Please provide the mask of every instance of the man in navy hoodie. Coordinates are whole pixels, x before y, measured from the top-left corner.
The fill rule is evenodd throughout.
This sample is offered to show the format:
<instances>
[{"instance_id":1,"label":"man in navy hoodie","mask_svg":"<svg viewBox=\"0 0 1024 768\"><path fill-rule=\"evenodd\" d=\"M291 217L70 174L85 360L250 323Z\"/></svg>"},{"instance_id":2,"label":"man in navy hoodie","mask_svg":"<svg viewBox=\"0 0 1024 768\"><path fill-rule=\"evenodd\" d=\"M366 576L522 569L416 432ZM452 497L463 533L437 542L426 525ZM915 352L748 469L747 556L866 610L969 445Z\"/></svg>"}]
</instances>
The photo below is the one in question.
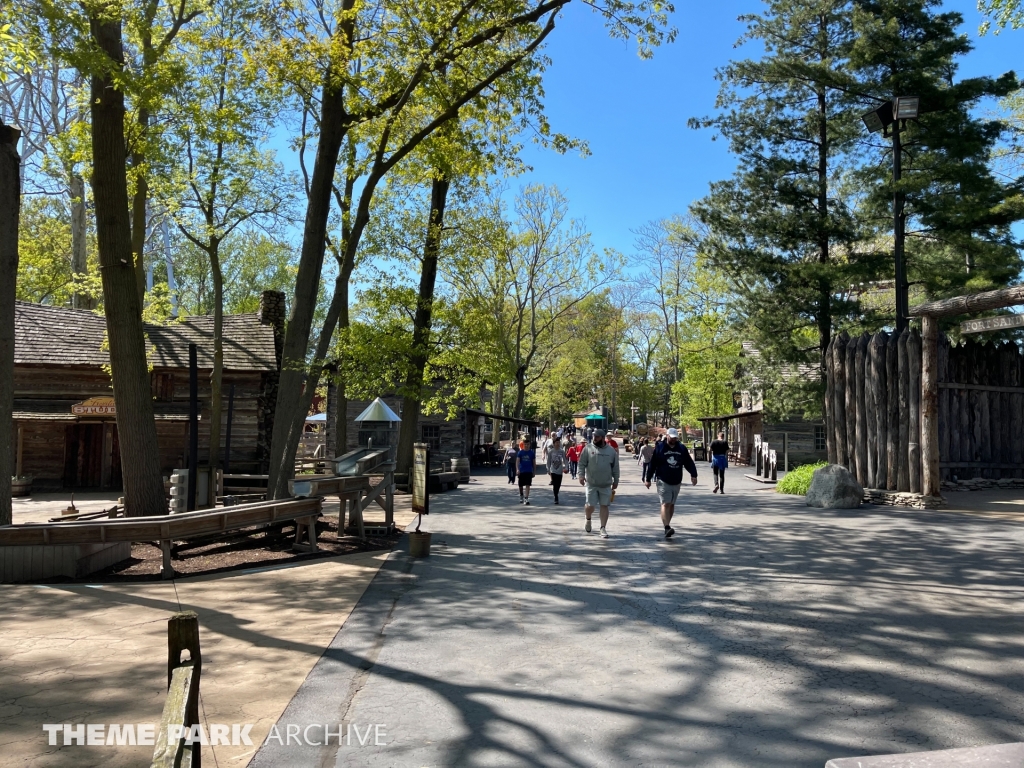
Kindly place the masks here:
<instances>
[{"instance_id":1,"label":"man in navy hoodie","mask_svg":"<svg viewBox=\"0 0 1024 768\"><path fill-rule=\"evenodd\" d=\"M650 461L646 466L644 480L646 487L650 488L652 478L656 478L657 489L661 503L661 517L665 530L665 539L670 538L675 532L670 525L683 476L683 469L688 470L693 485L697 484L697 469L686 447L678 438L678 431L673 428L668 430L666 439L658 444Z\"/></svg>"}]
</instances>

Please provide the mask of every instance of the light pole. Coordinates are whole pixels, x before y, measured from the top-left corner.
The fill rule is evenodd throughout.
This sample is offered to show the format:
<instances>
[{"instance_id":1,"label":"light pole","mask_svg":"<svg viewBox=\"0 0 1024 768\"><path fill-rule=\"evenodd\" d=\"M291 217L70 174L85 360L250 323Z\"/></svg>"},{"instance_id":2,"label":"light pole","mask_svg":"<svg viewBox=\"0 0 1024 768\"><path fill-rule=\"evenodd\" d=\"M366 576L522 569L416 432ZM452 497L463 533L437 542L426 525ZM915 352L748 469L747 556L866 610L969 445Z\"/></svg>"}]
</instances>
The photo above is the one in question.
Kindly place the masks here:
<instances>
[{"instance_id":1,"label":"light pole","mask_svg":"<svg viewBox=\"0 0 1024 768\"><path fill-rule=\"evenodd\" d=\"M901 128L905 127L906 121L918 118L920 98L915 96L895 97L891 102L886 102L876 109L862 115L862 119L870 133L881 131L888 137L890 126L893 146L893 164L894 198L893 202L896 316L896 334L902 333L908 326L909 299L908 294L909 284L906 277L904 250L905 238L905 194L900 188L899 183L902 177L902 165Z\"/></svg>"}]
</instances>

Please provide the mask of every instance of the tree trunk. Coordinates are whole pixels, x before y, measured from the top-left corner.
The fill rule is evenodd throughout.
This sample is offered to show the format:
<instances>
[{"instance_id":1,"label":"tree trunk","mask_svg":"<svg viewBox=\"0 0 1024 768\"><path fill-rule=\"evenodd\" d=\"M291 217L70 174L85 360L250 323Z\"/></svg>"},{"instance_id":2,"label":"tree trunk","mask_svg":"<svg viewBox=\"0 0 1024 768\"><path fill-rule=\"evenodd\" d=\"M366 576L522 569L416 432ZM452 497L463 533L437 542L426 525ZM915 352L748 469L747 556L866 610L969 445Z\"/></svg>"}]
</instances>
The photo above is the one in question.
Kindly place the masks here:
<instances>
[{"instance_id":1,"label":"tree trunk","mask_svg":"<svg viewBox=\"0 0 1024 768\"><path fill-rule=\"evenodd\" d=\"M131 206L131 242L135 265L135 273L140 307L144 306L146 285L145 252L145 245L147 226L148 183L145 162L144 145L149 127L150 117L148 109L140 107L137 118L137 126L139 134L136 138L136 149L132 154L132 167L136 177L136 187Z\"/></svg>"},{"instance_id":2,"label":"tree trunk","mask_svg":"<svg viewBox=\"0 0 1024 768\"><path fill-rule=\"evenodd\" d=\"M214 291L214 358L211 376L211 418L209 442L209 466L215 471L220 465L220 458L223 388L223 276L219 258L219 242L211 237L209 254Z\"/></svg>"},{"instance_id":3,"label":"tree trunk","mask_svg":"<svg viewBox=\"0 0 1024 768\"><path fill-rule=\"evenodd\" d=\"M515 377L516 387L516 400L513 415L517 418L522 418L525 405L526 376L527 370L526 365L518 367ZM670 405L666 405L666 415L668 412Z\"/></svg>"},{"instance_id":4,"label":"tree trunk","mask_svg":"<svg viewBox=\"0 0 1024 768\"><path fill-rule=\"evenodd\" d=\"M282 345L282 367L275 411L269 470L268 498L276 499L288 497L287 481L294 475L294 456L301 428L302 404L310 396L305 387L308 376L307 355L325 254L327 229L334 179L340 151L347 129L343 87L332 82L334 74L328 73L323 89L320 129L313 172L310 181L302 244L293 299Z\"/></svg>"},{"instance_id":5,"label":"tree trunk","mask_svg":"<svg viewBox=\"0 0 1024 768\"><path fill-rule=\"evenodd\" d=\"M93 75L91 82L91 130L93 161L93 186L99 254L110 357L112 386L117 407L117 422L126 512L129 517L166 514L167 508L161 476L149 370L133 259L126 173L125 102L114 74ZM90 21L91 35L98 48L106 54L115 70L123 69L124 63L121 21L94 17Z\"/></svg>"},{"instance_id":6,"label":"tree trunk","mask_svg":"<svg viewBox=\"0 0 1024 768\"><path fill-rule=\"evenodd\" d=\"M72 271L76 277L84 277L87 272L87 218L84 181L81 175L73 172L69 175L69 187L71 199ZM73 308L88 309L92 307L91 297L76 292L72 297L72 304Z\"/></svg>"},{"instance_id":7,"label":"tree trunk","mask_svg":"<svg viewBox=\"0 0 1024 768\"><path fill-rule=\"evenodd\" d=\"M5 428L0 437L0 526L12 524L11 479L15 458L12 454L12 428L13 396L14 338L16 283L19 262L18 237L21 186L20 173L21 162L17 150L18 132L0 122L0 422Z\"/></svg>"},{"instance_id":8,"label":"tree trunk","mask_svg":"<svg viewBox=\"0 0 1024 768\"><path fill-rule=\"evenodd\" d=\"M499 382L495 387L491 410L496 417L501 415L501 411L504 392L504 382ZM500 431L501 423L499 418L494 418L492 424L492 442L500 442Z\"/></svg>"},{"instance_id":9,"label":"tree trunk","mask_svg":"<svg viewBox=\"0 0 1024 768\"><path fill-rule=\"evenodd\" d=\"M424 371L429 359L429 349L433 302L446 203L450 184L446 178L438 176L432 179L430 213L424 247L417 305L414 321L412 352L406 379L396 467L397 473L408 473L412 465L414 444L416 440L421 403Z\"/></svg>"}]
</instances>

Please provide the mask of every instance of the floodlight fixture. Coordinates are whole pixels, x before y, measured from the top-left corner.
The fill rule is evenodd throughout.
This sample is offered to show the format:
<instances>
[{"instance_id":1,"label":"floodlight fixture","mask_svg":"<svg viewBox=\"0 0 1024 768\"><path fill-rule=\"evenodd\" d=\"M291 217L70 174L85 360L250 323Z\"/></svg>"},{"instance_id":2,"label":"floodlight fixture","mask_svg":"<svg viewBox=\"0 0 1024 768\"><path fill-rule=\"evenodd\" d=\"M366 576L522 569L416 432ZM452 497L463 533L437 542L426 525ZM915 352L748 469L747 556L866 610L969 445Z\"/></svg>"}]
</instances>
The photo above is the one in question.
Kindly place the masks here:
<instances>
[{"instance_id":1,"label":"floodlight fixture","mask_svg":"<svg viewBox=\"0 0 1024 768\"><path fill-rule=\"evenodd\" d=\"M886 102L877 108L862 115L862 119L869 132L873 133L883 130L893 123L893 106L891 102Z\"/></svg>"},{"instance_id":2,"label":"floodlight fixture","mask_svg":"<svg viewBox=\"0 0 1024 768\"><path fill-rule=\"evenodd\" d=\"M900 120L916 119L919 114L920 97L915 96L903 96L893 99L892 109L895 119Z\"/></svg>"}]
</instances>

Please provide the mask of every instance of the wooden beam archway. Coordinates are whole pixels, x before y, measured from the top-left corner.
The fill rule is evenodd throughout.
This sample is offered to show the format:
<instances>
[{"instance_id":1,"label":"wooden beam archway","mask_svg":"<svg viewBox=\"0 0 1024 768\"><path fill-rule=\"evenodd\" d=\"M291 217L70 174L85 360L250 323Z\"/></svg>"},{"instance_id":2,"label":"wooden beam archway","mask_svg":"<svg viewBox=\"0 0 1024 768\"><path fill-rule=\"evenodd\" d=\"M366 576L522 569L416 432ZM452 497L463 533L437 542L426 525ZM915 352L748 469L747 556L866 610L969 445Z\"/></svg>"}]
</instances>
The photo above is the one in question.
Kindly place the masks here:
<instances>
[{"instance_id":1,"label":"wooden beam archway","mask_svg":"<svg viewBox=\"0 0 1024 768\"><path fill-rule=\"evenodd\" d=\"M967 295L921 304L909 309L908 315L922 318L921 436L922 474L922 493L927 496L939 496L941 489L938 416L938 318L979 312L1020 305L1024 305L1024 285L1010 288Z\"/></svg>"}]
</instances>

